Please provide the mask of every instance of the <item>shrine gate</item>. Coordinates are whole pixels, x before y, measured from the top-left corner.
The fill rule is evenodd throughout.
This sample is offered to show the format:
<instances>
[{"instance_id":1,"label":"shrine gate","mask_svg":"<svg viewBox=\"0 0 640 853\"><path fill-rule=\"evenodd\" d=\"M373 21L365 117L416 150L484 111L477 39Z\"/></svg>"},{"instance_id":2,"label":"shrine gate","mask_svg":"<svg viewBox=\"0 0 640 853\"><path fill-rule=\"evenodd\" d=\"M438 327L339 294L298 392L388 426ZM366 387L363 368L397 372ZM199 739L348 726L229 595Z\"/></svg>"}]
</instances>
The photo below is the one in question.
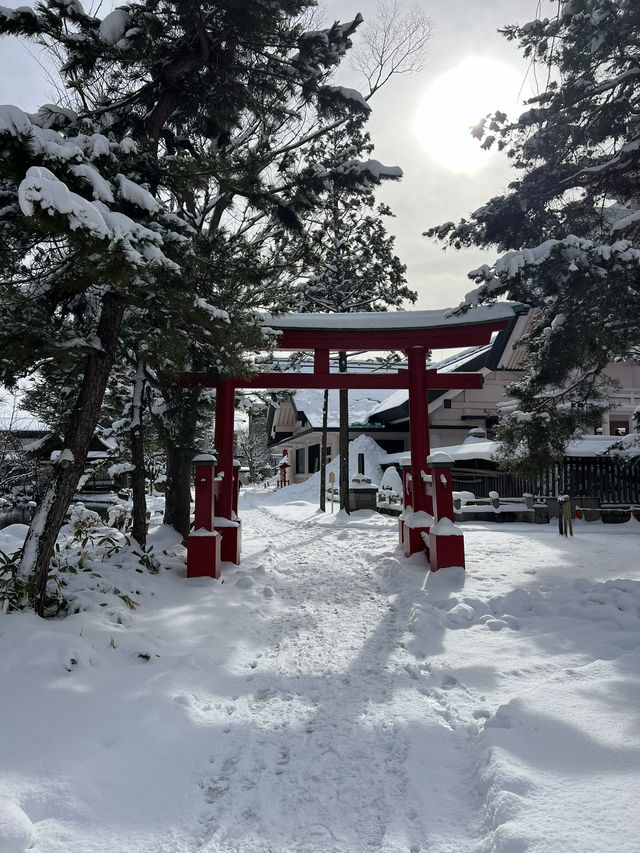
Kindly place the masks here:
<instances>
[{"instance_id":1,"label":"shrine gate","mask_svg":"<svg viewBox=\"0 0 640 853\"><path fill-rule=\"evenodd\" d=\"M428 548L432 569L464 564L463 535L453 524L450 461L443 453L430 454L427 393L429 389L481 389L482 375L475 373L440 373L427 367L428 351L488 344L494 332L504 329L518 308L510 303L475 308L457 316L448 311L371 312L348 314L295 314L266 318L263 324L277 332L277 349L314 351L313 373L258 373L247 379L233 378L219 381L202 374L184 374L181 379L182 384L216 388L215 456L205 453L195 457L195 526L188 538L187 576L219 577L221 561L240 562L241 523L237 513L237 478L233 459L235 388L290 389L408 389L411 454L410 470L404 473L405 511L400 522L400 539L406 556ZM404 350L409 368L384 374L330 373L330 351L383 351Z\"/></svg>"}]
</instances>

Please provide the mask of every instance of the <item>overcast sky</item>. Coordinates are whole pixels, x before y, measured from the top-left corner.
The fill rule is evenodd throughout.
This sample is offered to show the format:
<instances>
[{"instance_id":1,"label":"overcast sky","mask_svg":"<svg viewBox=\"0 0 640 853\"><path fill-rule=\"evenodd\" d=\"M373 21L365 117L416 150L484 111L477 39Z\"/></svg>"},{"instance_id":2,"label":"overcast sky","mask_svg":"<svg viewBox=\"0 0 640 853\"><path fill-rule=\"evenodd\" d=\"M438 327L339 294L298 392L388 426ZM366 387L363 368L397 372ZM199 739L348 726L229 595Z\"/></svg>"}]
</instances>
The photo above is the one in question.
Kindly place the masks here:
<instances>
[{"instance_id":1,"label":"overcast sky","mask_svg":"<svg viewBox=\"0 0 640 853\"><path fill-rule=\"evenodd\" d=\"M465 158L452 156L448 165L437 160L426 143L426 136L432 134L432 146L456 119L466 143L468 126L493 109L504 109L510 116L516 112L523 98L532 94L533 75L513 42L508 42L496 29L508 23L523 23L535 18L538 7L536 0L493 0L489 3L479 3L474 0L432 0L423 7L433 22L433 33L428 50L426 68L414 77L397 77L375 96L370 127L376 146L375 156L387 165L400 165L404 172L403 182L388 186L381 195L391 206L396 216L391 229L396 234L398 254L407 265L409 282L419 295L416 308L439 308L456 304L473 285L465 274L479 264L493 261L497 253L472 250L443 252L441 248L420 234L430 226L465 216L504 188L514 173L505 156L495 152L472 152L474 157L482 156L482 168L464 172ZM493 62L505 74L493 101L493 85L486 84L488 99L471 108L468 120L459 121L469 108L469 92L474 92ZM355 0L338 3L342 16L360 10L364 15L375 10L375 1L364 5ZM433 87L450 95L444 99L428 96ZM416 114L422 112L422 119L417 126ZM460 71L443 79L444 75L456 69ZM427 97L431 106L421 107ZM468 86L461 85L468 74ZM459 172L450 167L456 161Z\"/></svg>"},{"instance_id":2,"label":"overcast sky","mask_svg":"<svg viewBox=\"0 0 640 853\"><path fill-rule=\"evenodd\" d=\"M471 268L494 259L495 252L482 253L476 250L445 252L420 234L432 225L464 216L501 190L508 182L511 170L504 156L497 153L484 154L482 167L464 171L473 156L446 154L456 149L447 129L456 119L461 127L460 134L466 136L466 127L494 108L514 114L519 100L532 92L533 78L515 45L497 33L498 26L534 19L539 5L535 0L494 0L490 3L479 3L475 0L431 0L422 7L433 23L426 68L417 75L396 77L372 100L373 114L369 127L376 145L374 156L387 165L400 165L404 172L403 182L385 188L378 196L390 204L396 216L388 228L397 236L397 253L407 265L409 284L419 293L417 308L440 308L457 304L471 286L465 274ZM30 111L55 96L43 72L16 39L4 38L0 48L0 103L13 103ZM328 0L322 15L329 24L335 19L350 20L359 11L368 19L375 14L376 0ZM498 84L484 78L492 64L498 71ZM29 0L2 0L8 6L24 5ZM543 11L551 12L553 4L544 0ZM437 149L444 147L444 155L437 159Z\"/></svg>"}]
</instances>

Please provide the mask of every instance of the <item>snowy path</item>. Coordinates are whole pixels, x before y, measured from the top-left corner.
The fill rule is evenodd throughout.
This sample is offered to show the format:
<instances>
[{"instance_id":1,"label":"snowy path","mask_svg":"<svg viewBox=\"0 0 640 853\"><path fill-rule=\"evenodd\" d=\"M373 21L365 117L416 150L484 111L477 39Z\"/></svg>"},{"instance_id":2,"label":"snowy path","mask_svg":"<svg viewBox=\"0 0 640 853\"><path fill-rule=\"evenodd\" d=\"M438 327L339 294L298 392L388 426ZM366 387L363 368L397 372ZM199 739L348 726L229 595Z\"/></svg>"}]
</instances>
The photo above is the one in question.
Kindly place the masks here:
<instances>
[{"instance_id":1,"label":"snowy path","mask_svg":"<svg viewBox=\"0 0 640 853\"><path fill-rule=\"evenodd\" d=\"M245 529L254 533L239 585L247 584L257 600L277 602L274 621L261 601L254 611L260 626L236 663L247 672L246 687L234 705L226 750L216 758L207 796L218 804L203 851L338 853L454 853L521 853L532 850L602 853L612 845L620 853L638 853L628 833L633 806L627 773L640 774L640 741L628 732L635 710L614 705L620 684L630 696L639 696L640 582L605 580L638 574L638 530L631 524L608 536L603 526L583 526L575 540L560 540L553 527L468 528L468 572L427 573L422 555L405 561L395 546L396 521L371 515L345 522L294 503L244 509ZM590 832L587 812L604 833L597 841ZM261 588L263 569L269 586Z\"/></svg>"},{"instance_id":2,"label":"snowy path","mask_svg":"<svg viewBox=\"0 0 640 853\"><path fill-rule=\"evenodd\" d=\"M259 507L243 514L245 530L259 530L264 545L263 568L279 580L267 589L279 599L278 619L265 625L263 649L248 648L239 665L247 667L246 688L229 709L228 739L222 752L212 757L214 768L204 795L226 818L211 817L211 850L346 851L427 851L438 853L471 849L476 813L472 782L474 759L467 728L458 726L445 689L435 697L416 688L415 672L404 662L401 645L410 623L412 606L408 599L399 609L385 588L384 573L398 568L398 558L388 556L393 547L396 523L386 519L360 525L355 521L335 534L335 525L313 526L311 535L297 523L276 517ZM416 582L425 577L417 566Z\"/></svg>"},{"instance_id":3,"label":"snowy path","mask_svg":"<svg viewBox=\"0 0 640 853\"><path fill-rule=\"evenodd\" d=\"M98 551L85 555L82 571L66 577L81 612L44 623L30 613L0 615L0 683L3 687L0 738L0 851L22 853L23 848L2 846L2 817L19 807L35 832L34 853L432 853L639 853L640 817L634 797L640 781L640 525L577 524L574 539L562 539L551 525L464 525L468 569L427 573L423 554L405 560L397 546L397 521L371 513L322 515L293 488L282 493L242 495L244 554L240 567L224 564L222 581L184 579L184 550L166 527L150 537L169 571L150 575L128 556L122 564L101 562Z\"/></svg>"}]
</instances>

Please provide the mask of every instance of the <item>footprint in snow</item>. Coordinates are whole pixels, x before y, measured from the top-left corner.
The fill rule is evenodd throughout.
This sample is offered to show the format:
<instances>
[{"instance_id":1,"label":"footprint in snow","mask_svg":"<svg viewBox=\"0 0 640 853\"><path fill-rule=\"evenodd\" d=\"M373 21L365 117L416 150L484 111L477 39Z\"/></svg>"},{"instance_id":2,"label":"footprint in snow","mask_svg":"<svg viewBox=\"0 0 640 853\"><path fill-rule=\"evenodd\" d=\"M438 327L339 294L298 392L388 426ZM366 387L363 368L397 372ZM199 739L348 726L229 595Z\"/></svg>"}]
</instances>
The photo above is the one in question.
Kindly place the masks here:
<instances>
[{"instance_id":1,"label":"footprint in snow","mask_svg":"<svg viewBox=\"0 0 640 853\"><path fill-rule=\"evenodd\" d=\"M488 709L484 708L480 708L473 711L472 715L474 719L479 720L485 720L490 719L491 713Z\"/></svg>"}]
</instances>

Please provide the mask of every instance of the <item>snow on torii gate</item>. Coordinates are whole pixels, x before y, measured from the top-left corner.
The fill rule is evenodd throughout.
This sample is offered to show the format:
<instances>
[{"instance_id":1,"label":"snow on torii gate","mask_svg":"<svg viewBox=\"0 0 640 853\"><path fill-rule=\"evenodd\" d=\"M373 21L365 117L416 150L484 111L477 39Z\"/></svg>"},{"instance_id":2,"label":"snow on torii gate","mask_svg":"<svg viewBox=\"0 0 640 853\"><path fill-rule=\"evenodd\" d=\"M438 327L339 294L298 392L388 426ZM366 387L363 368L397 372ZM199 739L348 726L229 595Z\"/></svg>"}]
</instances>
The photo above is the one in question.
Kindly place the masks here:
<instances>
[{"instance_id":1,"label":"snow on torii gate","mask_svg":"<svg viewBox=\"0 0 640 853\"><path fill-rule=\"evenodd\" d=\"M202 374L183 374L181 384L216 388L215 441L216 458L206 452L196 457L196 497L194 531L189 535L187 575L219 577L221 560L240 563L240 522L237 516L237 493L234 483L233 439L234 439L235 388L297 389L302 388L333 389L408 389L411 454L412 507L414 512L432 514L432 499L421 485L426 477L430 452L427 393L429 389L478 389L482 387L482 375L475 373L440 373L427 367L426 357L429 350L489 344L493 332L503 330L514 314L514 306L505 303L475 308L459 315L452 314L451 309L438 311L370 312L347 314L295 314L265 318L264 324L278 333L277 350L314 350L314 371L308 374L276 373L253 374L249 379L231 378L221 381ZM330 373L330 351L386 351L399 349L406 353L408 368L384 374ZM408 553L424 549L422 535L430 528L417 524Z\"/></svg>"}]
</instances>

